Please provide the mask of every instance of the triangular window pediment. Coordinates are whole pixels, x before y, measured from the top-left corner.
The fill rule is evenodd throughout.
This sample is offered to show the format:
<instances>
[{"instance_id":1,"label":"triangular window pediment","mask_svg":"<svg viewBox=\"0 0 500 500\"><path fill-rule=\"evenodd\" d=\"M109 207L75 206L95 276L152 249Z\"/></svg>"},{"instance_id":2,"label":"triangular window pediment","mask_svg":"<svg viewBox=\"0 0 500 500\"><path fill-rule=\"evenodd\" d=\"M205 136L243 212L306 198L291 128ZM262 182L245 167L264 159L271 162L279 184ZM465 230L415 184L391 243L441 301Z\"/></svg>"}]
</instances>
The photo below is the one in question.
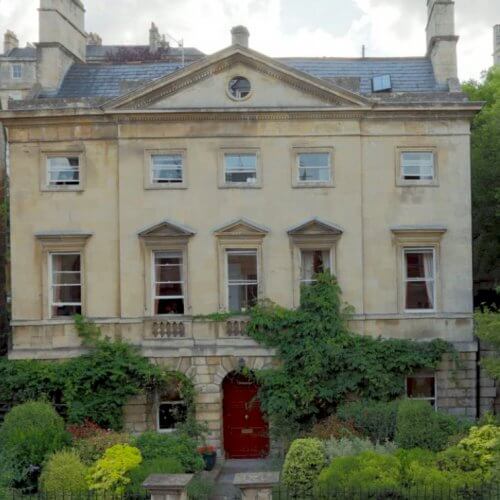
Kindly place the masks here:
<instances>
[{"instance_id":1,"label":"triangular window pediment","mask_svg":"<svg viewBox=\"0 0 500 500\"><path fill-rule=\"evenodd\" d=\"M237 236L235 237L246 236L263 237L269 233L269 229L246 219L241 218L231 222L215 230L214 233L217 236Z\"/></svg>"},{"instance_id":2,"label":"triangular window pediment","mask_svg":"<svg viewBox=\"0 0 500 500\"><path fill-rule=\"evenodd\" d=\"M291 236L340 236L343 232L342 228L332 223L327 222L321 220L317 218L313 218L294 227L288 230L288 234Z\"/></svg>"},{"instance_id":3,"label":"triangular window pediment","mask_svg":"<svg viewBox=\"0 0 500 500\"><path fill-rule=\"evenodd\" d=\"M187 227L169 220L165 220L157 224L144 230L139 233L139 237L147 239L148 238L167 238L186 237L190 237L194 235L195 231Z\"/></svg>"}]
</instances>

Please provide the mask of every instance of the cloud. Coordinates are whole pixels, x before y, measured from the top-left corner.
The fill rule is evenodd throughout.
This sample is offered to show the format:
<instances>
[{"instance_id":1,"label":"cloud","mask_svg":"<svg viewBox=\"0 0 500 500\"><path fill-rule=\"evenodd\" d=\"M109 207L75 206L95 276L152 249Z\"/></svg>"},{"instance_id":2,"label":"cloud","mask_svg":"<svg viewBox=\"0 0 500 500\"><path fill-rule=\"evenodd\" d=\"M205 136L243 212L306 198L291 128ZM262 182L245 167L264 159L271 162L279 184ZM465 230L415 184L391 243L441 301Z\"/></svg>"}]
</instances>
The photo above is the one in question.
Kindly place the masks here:
<instances>
[{"instance_id":1,"label":"cloud","mask_svg":"<svg viewBox=\"0 0 500 500\"><path fill-rule=\"evenodd\" d=\"M86 8L86 29L100 34L106 44L147 44L150 21L156 22L162 32L167 32L177 39L184 38L186 46L194 46L207 53L219 50L230 43L230 28L237 24L245 24L251 32L251 47L272 56L360 56L362 44L366 44L368 56L394 56L425 55L425 48L426 0L316 0L308 3L295 0L168 0L84 0ZM461 78L477 77L492 64L492 25L500 22L500 0L456 0L457 31L461 37L459 44L459 65ZM37 41L37 9L39 0L0 0L0 33L10 28L20 35L22 43Z\"/></svg>"}]
</instances>

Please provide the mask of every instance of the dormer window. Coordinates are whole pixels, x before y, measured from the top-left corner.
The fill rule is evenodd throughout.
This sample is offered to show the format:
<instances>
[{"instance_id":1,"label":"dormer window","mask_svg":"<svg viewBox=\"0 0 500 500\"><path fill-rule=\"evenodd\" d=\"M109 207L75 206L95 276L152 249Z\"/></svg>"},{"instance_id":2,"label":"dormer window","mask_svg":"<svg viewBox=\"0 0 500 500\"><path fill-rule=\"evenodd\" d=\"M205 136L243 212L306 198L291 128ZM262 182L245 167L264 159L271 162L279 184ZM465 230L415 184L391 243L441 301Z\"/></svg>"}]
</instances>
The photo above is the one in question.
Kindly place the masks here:
<instances>
[{"instance_id":1,"label":"dormer window","mask_svg":"<svg viewBox=\"0 0 500 500\"><path fill-rule=\"evenodd\" d=\"M383 75L379 76L372 77L372 88L374 93L381 92L390 92L392 89L392 83L390 75Z\"/></svg>"}]
</instances>

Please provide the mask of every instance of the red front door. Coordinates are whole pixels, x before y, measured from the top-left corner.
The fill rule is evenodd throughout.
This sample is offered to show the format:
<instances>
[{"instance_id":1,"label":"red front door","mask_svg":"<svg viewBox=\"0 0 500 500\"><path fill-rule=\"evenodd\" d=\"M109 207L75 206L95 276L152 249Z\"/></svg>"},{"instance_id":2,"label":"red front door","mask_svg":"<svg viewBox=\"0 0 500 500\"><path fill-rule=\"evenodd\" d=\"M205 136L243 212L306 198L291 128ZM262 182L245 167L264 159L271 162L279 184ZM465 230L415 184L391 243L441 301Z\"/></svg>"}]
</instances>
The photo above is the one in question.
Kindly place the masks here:
<instances>
[{"instance_id":1,"label":"red front door","mask_svg":"<svg viewBox=\"0 0 500 500\"><path fill-rule=\"evenodd\" d=\"M260 407L260 403L257 398L258 386L247 378L239 374L229 374L223 382L223 410L224 444L226 458L262 458L267 456L269 452L269 439L268 426L263 417Z\"/></svg>"}]
</instances>

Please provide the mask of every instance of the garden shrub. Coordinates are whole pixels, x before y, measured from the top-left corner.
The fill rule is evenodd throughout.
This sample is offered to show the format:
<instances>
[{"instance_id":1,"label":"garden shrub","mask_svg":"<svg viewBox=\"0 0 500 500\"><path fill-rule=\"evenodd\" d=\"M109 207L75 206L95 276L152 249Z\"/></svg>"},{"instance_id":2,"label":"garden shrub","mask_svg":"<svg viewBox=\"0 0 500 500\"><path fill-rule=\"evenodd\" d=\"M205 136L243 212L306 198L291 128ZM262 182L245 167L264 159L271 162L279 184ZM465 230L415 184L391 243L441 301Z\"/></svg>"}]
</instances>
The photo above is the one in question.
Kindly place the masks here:
<instances>
[{"instance_id":1,"label":"garden shrub","mask_svg":"<svg viewBox=\"0 0 500 500\"><path fill-rule=\"evenodd\" d=\"M307 438L294 440L286 456L283 468L282 479L283 484L288 490L293 497L303 498L311 495L317 478L325 464L325 450L322 442L315 438Z\"/></svg>"},{"instance_id":2,"label":"garden shrub","mask_svg":"<svg viewBox=\"0 0 500 500\"><path fill-rule=\"evenodd\" d=\"M147 478L152 474L177 474L184 473L184 469L178 460L174 458L155 458L157 459L145 460L139 466L131 471L129 475L131 481L127 487L127 493L135 495L144 495L148 492L142 485Z\"/></svg>"},{"instance_id":3,"label":"garden shrub","mask_svg":"<svg viewBox=\"0 0 500 500\"><path fill-rule=\"evenodd\" d=\"M366 451L358 455L337 458L325 469L320 474L317 484L317 494L335 491L351 491L356 493L363 492L367 494L361 498L368 498L368 492L376 494L378 498L386 498L379 495L392 495L400 489L400 466L397 458L389 454L380 455L372 451Z\"/></svg>"},{"instance_id":4,"label":"garden shrub","mask_svg":"<svg viewBox=\"0 0 500 500\"><path fill-rule=\"evenodd\" d=\"M195 440L184 434L176 432L169 434L161 434L156 432L148 431L139 436L134 443L140 450L144 459L149 460L160 458L172 458L177 460L182 466L185 473L194 473L203 470L204 466L203 459L197 451L197 444Z\"/></svg>"},{"instance_id":5,"label":"garden shrub","mask_svg":"<svg viewBox=\"0 0 500 500\"><path fill-rule=\"evenodd\" d=\"M361 401L351 402L340 406L337 410L337 415L341 420L351 422L363 434L371 438L374 442L391 441L394 439L399 401L386 402L365 400L367 401Z\"/></svg>"},{"instance_id":6,"label":"garden shrub","mask_svg":"<svg viewBox=\"0 0 500 500\"><path fill-rule=\"evenodd\" d=\"M317 438L322 440L331 438L335 439L339 439L343 437L356 436L360 436L361 434L350 420L342 420L336 415L332 415L316 423L308 434L308 436Z\"/></svg>"},{"instance_id":7,"label":"garden shrub","mask_svg":"<svg viewBox=\"0 0 500 500\"><path fill-rule=\"evenodd\" d=\"M197 475L193 479L187 486L187 495L189 500L207 500L212 498L213 493L215 489L215 484L214 480L207 476Z\"/></svg>"},{"instance_id":8,"label":"garden shrub","mask_svg":"<svg viewBox=\"0 0 500 500\"><path fill-rule=\"evenodd\" d=\"M131 481L128 474L142 462L142 457L140 452L137 448L124 444L119 444L107 449L102 458L97 461L91 468L87 478L91 490L119 495L123 495L127 486Z\"/></svg>"},{"instance_id":9,"label":"garden shrub","mask_svg":"<svg viewBox=\"0 0 500 500\"><path fill-rule=\"evenodd\" d=\"M353 456L366 451L373 451L379 454L390 454L395 452L396 448L395 444L389 441L383 444L377 443L374 444L369 438L361 438L353 436L354 437L343 437L339 439L331 439L324 441L325 450L328 464L335 458L346 456Z\"/></svg>"},{"instance_id":10,"label":"garden shrub","mask_svg":"<svg viewBox=\"0 0 500 500\"><path fill-rule=\"evenodd\" d=\"M132 436L130 434L111 431L100 430L95 434L86 438L75 440L73 446L84 464L91 465L101 457L107 449L118 444L130 444L132 440Z\"/></svg>"},{"instance_id":11,"label":"garden shrub","mask_svg":"<svg viewBox=\"0 0 500 500\"><path fill-rule=\"evenodd\" d=\"M43 402L29 402L13 408L6 416L3 424L0 428L0 475L8 485L16 488L29 490L36 487L38 477L34 472L40 468L46 458L54 452L60 450L71 441L70 435L66 432L63 419L59 416L50 404Z\"/></svg>"},{"instance_id":12,"label":"garden shrub","mask_svg":"<svg viewBox=\"0 0 500 500\"><path fill-rule=\"evenodd\" d=\"M428 402L416 400L405 400L400 403L398 408L395 441L398 446L402 448L423 448L435 451L440 451L445 449L451 437L463 431L467 424L454 416L445 414L434 410Z\"/></svg>"},{"instance_id":13,"label":"garden shrub","mask_svg":"<svg viewBox=\"0 0 500 500\"><path fill-rule=\"evenodd\" d=\"M71 450L64 450L55 453L50 457L44 466L40 479L40 488L46 495L77 494L82 494L88 491L87 477L88 469L82 462L76 452Z\"/></svg>"}]
</instances>

